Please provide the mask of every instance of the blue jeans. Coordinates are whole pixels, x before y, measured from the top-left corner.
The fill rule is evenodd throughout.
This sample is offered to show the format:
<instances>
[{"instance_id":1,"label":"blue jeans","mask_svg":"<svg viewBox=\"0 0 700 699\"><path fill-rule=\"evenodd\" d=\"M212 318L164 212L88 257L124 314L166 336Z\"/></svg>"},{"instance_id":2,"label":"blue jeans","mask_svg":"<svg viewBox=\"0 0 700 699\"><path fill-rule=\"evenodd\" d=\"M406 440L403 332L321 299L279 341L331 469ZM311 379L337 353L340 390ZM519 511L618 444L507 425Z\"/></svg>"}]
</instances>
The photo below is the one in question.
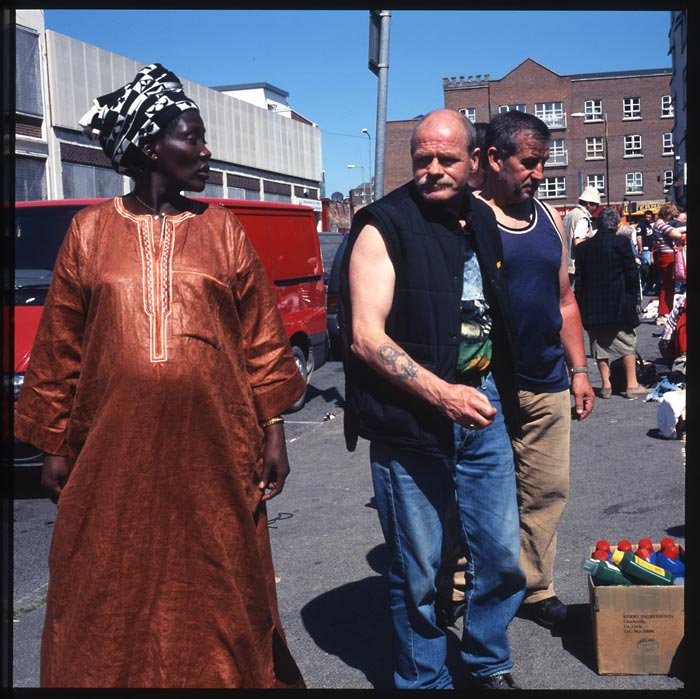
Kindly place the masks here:
<instances>
[{"instance_id":1,"label":"blue jeans","mask_svg":"<svg viewBox=\"0 0 700 699\"><path fill-rule=\"evenodd\" d=\"M488 676L506 672L513 667L506 628L517 611L524 593L525 577L519 566L519 522L512 451L501 410L501 402L492 378L489 373L482 381L480 388L498 412L491 425L481 430L470 430L454 424L456 452L453 457L437 457L398 448L385 442L373 441L370 446L371 466L378 513L391 558L389 577L392 614L398 648L394 680L396 688L452 688L452 679L445 665L447 644L445 632L437 625L434 604L443 537L443 525L449 501L456 493L460 518L460 536L467 559L464 628L461 644L461 657L467 672L474 676Z\"/></svg>"}]
</instances>

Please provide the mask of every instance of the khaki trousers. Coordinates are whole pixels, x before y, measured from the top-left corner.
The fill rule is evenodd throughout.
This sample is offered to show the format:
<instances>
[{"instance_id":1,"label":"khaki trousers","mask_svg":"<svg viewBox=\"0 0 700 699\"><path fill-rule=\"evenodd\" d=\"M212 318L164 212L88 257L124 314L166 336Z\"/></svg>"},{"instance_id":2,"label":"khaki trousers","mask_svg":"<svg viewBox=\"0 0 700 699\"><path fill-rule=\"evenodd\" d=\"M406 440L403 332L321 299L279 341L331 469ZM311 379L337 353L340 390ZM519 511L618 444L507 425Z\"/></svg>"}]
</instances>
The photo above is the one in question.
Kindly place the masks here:
<instances>
[{"instance_id":1,"label":"khaki trousers","mask_svg":"<svg viewBox=\"0 0 700 699\"><path fill-rule=\"evenodd\" d=\"M554 595L553 578L554 561L556 550L556 531L568 498L569 483L571 409L570 391L566 390L556 393L536 393L519 390L519 395L523 433L521 438L512 440L514 454L520 522L520 538L521 542L520 565L527 577L524 604L537 602Z\"/></svg>"},{"instance_id":2,"label":"khaki trousers","mask_svg":"<svg viewBox=\"0 0 700 699\"><path fill-rule=\"evenodd\" d=\"M556 393L536 393L519 390L519 396L523 434L521 438L512 440L520 520L520 566L526 574L526 590L523 604L538 602L554 595L553 572L556 549L556 531L568 498L569 479L571 410L570 392L566 390ZM455 506L448 510L444 532L442 561L438 581L438 594L446 601L458 602L464 599L466 559L462 553Z\"/></svg>"}]
</instances>

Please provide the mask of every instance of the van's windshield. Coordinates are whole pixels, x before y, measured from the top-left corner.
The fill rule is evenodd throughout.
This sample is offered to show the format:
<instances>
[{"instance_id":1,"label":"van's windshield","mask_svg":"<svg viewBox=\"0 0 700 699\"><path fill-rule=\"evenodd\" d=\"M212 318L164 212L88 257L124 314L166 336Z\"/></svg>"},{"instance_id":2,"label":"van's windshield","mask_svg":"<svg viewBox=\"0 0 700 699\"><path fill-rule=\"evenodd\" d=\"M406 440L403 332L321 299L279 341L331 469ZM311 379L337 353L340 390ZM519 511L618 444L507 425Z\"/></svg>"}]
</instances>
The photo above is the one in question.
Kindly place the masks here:
<instances>
[{"instance_id":1,"label":"van's windshield","mask_svg":"<svg viewBox=\"0 0 700 699\"><path fill-rule=\"evenodd\" d=\"M30 207L19 207L15 209L15 237L14 244L15 266L15 302L16 306L44 305L58 251L74 215L83 206L39 206L34 208Z\"/></svg>"}]
</instances>

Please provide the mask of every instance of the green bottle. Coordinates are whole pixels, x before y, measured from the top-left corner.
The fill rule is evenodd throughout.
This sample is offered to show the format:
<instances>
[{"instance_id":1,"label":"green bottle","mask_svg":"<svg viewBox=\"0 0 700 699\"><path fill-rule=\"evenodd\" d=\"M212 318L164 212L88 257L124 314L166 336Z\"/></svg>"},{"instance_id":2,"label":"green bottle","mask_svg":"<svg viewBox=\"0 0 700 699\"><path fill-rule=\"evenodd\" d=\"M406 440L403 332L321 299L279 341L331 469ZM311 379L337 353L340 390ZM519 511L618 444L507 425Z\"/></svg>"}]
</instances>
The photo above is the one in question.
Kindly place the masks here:
<instances>
[{"instance_id":1,"label":"green bottle","mask_svg":"<svg viewBox=\"0 0 700 699\"><path fill-rule=\"evenodd\" d=\"M591 576L597 585L635 585L622 572L617 566L613 565L606 560L596 560L592 558L584 558L583 563L583 570Z\"/></svg>"},{"instance_id":2,"label":"green bottle","mask_svg":"<svg viewBox=\"0 0 700 699\"><path fill-rule=\"evenodd\" d=\"M629 552L624 552L617 549L612 555L611 560L618 565L624 575L637 584L656 585L673 585L674 577L671 573L636 556Z\"/></svg>"}]
</instances>

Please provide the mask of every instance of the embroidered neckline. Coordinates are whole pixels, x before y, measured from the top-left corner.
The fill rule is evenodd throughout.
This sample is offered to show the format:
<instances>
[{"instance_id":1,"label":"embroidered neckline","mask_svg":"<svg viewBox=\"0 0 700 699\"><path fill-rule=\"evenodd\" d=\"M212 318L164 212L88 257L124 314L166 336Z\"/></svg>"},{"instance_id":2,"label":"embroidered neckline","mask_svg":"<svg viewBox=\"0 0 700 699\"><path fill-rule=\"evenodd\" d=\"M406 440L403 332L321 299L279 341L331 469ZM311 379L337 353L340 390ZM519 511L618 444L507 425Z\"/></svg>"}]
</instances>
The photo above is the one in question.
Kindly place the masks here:
<instances>
[{"instance_id":1,"label":"embroidered neckline","mask_svg":"<svg viewBox=\"0 0 700 699\"><path fill-rule=\"evenodd\" d=\"M174 215L158 214L160 215L150 214L135 214L127 210L123 202L123 196L118 196L113 199L116 211L122 216L136 222L142 221L145 219L164 219L169 222L176 223L194 216L201 211L201 205L197 202L198 208L196 212L190 211L184 211L178 214Z\"/></svg>"}]
</instances>

